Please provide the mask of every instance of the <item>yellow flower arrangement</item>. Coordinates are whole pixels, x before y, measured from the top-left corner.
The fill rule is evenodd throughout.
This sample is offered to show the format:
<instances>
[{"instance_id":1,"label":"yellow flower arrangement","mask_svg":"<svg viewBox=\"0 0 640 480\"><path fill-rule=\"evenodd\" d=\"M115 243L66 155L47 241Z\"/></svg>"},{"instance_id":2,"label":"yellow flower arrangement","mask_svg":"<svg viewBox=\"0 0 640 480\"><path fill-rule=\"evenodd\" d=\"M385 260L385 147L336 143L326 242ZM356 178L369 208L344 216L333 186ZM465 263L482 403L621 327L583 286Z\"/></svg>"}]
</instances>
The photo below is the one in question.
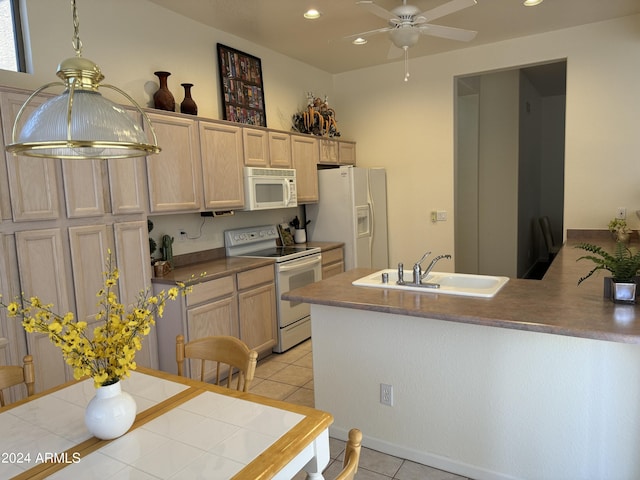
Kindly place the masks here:
<instances>
[{"instance_id":1,"label":"yellow flower arrangement","mask_svg":"<svg viewBox=\"0 0 640 480\"><path fill-rule=\"evenodd\" d=\"M107 271L103 272L104 278L104 287L97 292L99 310L96 319L104 322L94 328L92 338L87 330L87 321L76 320L72 311L60 316L52 311L53 304L43 304L37 296L27 298L24 294L7 305L0 300L0 306L6 307L9 317L22 316L22 325L27 332L37 332L47 334L52 343L61 349L64 360L73 368L74 378L78 379L84 376L91 376L96 387L110 385L130 375L130 370L136 370L135 353L142 348L141 338L148 335L155 322L155 316L162 318L166 300L174 300L180 295L186 296L193 288L182 282L177 282L176 286L153 296L148 288L139 292L136 303L128 308L119 302L115 290L118 284L119 272L112 262L110 249L108 250Z\"/></svg>"}]
</instances>

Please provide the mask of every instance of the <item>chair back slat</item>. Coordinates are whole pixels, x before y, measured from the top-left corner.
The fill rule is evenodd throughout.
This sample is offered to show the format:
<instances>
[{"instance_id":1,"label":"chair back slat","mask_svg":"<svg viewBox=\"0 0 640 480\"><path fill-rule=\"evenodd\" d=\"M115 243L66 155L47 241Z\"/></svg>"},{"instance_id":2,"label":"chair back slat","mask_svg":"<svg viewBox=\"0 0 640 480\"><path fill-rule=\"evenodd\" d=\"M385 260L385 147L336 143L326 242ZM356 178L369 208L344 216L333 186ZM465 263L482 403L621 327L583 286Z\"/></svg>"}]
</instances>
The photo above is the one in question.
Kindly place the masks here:
<instances>
[{"instance_id":1,"label":"chair back slat","mask_svg":"<svg viewBox=\"0 0 640 480\"><path fill-rule=\"evenodd\" d=\"M176 339L176 357L179 375L183 375L183 364L185 359L200 359L201 370L200 379L204 381L205 362L210 361L216 363L215 370L215 383L219 385L223 376L227 374L226 388L232 388L232 379L235 368L238 372L237 390L248 391L250 384L254 377L257 360L257 352L248 348L245 343L235 337L227 336L215 336L205 337L185 344L183 335L179 335Z\"/></svg>"}]
</instances>

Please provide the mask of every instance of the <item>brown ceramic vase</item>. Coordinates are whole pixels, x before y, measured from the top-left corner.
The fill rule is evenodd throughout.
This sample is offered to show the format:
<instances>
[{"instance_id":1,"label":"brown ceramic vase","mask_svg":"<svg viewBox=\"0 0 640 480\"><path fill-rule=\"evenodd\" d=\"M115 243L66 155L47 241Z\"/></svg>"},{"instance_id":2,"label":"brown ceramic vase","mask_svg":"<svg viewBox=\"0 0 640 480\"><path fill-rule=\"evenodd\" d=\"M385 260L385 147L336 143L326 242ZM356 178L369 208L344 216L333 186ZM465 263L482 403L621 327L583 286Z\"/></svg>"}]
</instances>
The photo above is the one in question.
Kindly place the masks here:
<instances>
[{"instance_id":1,"label":"brown ceramic vase","mask_svg":"<svg viewBox=\"0 0 640 480\"><path fill-rule=\"evenodd\" d=\"M183 83L180 85L184 88L185 96L183 101L180 105L180 112L186 114L197 115L198 111L197 105L192 98L191 93L191 89L194 85L190 83Z\"/></svg>"},{"instance_id":2,"label":"brown ceramic vase","mask_svg":"<svg viewBox=\"0 0 640 480\"><path fill-rule=\"evenodd\" d=\"M162 71L158 71L153 73L159 78L160 88L155 93L153 97L154 103L154 107L157 109L171 111L175 111L175 99L168 87L167 80L171 73Z\"/></svg>"}]
</instances>

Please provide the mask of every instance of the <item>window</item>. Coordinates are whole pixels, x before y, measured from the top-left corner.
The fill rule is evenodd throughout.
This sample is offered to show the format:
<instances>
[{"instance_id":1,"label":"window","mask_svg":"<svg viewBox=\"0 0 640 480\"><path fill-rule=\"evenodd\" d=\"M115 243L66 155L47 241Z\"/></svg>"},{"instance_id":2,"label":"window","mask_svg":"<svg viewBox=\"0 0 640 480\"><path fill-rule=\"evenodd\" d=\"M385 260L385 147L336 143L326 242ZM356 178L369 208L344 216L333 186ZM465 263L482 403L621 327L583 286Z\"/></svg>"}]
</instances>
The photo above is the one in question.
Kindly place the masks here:
<instances>
[{"instance_id":1,"label":"window","mask_svg":"<svg viewBox=\"0 0 640 480\"><path fill-rule=\"evenodd\" d=\"M19 4L19 0L0 0L0 69L15 71L25 71L24 52Z\"/></svg>"}]
</instances>

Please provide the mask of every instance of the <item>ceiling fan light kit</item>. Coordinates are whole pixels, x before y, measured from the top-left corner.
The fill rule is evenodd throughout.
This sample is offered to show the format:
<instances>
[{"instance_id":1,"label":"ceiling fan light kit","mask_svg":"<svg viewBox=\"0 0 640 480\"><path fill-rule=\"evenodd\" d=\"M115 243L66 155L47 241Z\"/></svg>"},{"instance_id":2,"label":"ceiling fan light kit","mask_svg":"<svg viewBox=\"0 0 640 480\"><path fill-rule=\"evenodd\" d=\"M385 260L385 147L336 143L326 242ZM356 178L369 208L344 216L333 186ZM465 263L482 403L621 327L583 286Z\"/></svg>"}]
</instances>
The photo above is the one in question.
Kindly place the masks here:
<instances>
[{"instance_id":1,"label":"ceiling fan light kit","mask_svg":"<svg viewBox=\"0 0 640 480\"><path fill-rule=\"evenodd\" d=\"M408 69L408 49L413 46L419 41L420 35L427 35L460 41L470 41L477 35L476 31L433 24L429 22L477 4L476 0L451 0L439 6L423 12L418 8L412 5L407 5L407 0L403 0L401 5L389 11L375 4L373 0L358 0L356 3L375 15L386 20L389 25L386 27L353 35L346 38L355 38L354 44L366 44L365 36L388 32L390 40L394 46L403 49L405 69L405 76L403 80L407 81L409 76ZM530 1L543 1L541 0L526 0Z\"/></svg>"}]
</instances>

